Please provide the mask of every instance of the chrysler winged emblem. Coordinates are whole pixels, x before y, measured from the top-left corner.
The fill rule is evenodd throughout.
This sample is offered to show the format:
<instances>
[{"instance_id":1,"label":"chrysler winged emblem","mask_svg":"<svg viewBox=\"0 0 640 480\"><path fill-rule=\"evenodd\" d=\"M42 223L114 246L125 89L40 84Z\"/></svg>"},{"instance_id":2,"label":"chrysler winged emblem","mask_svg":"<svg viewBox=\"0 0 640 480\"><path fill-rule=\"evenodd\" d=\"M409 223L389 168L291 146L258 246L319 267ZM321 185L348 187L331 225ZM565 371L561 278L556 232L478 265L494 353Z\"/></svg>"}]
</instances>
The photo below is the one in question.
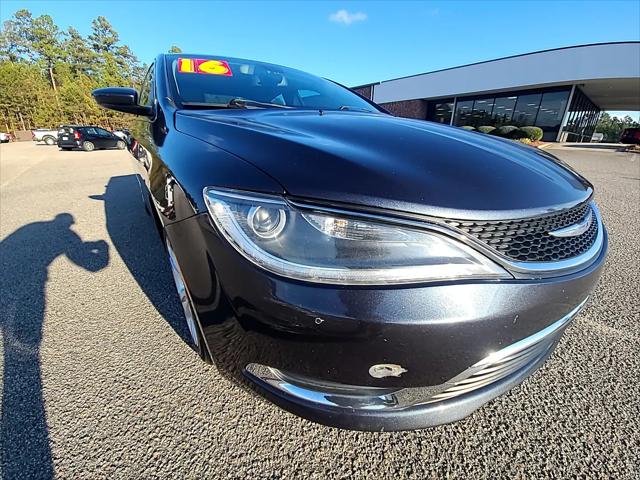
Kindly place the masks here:
<instances>
[{"instance_id":1,"label":"chrysler winged emblem","mask_svg":"<svg viewBox=\"0 0 640 480\"><path fill-rule=\"evenodd\" d=\"M590 208L588 213L583 220L578 223L556 230L547 233L552 236L561 238L578 236L586 232L589 228L593 220L593 214Z\"/></svg>"}]
</instances>

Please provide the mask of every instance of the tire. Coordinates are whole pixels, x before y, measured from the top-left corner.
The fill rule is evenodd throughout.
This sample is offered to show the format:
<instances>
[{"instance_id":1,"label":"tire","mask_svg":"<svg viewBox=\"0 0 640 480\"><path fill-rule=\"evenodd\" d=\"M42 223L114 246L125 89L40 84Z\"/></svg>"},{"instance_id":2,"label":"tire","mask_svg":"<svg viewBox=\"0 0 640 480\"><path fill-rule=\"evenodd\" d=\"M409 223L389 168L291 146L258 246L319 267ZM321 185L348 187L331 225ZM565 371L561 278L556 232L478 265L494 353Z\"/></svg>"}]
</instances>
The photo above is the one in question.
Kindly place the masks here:
<instances>
[{"instance_id":1,"label":"tire","mask_svg":"<svg viewBox=\"0 0 640 480\"><path fill-rule=\"evenodd\" d=\"M196 312L192 305L187 289L174 252L165 233L164 236L166 250L178 296L183 308L188 329L191 339L191 346L205 363L211 364L212 362L209 356L199 325Z\"/></svg>"},{"instance_id":2,"label":"tire","mask_svg":"<svg viewBox=\"0 0 640 480\"><path fill-rule=\"evenodd\" d=\"M82 145L82 149L87 152L91 152L91 151L95 150L95 146L92 142L88 141L84 141Z\"/></svg>"},{"instance_id":3,"label":"tire","mask_svg":"<svg viewBox=\"0 0 640 480\"><path fill-rule=\"evenodd\" d=\"M47 136L43 138L44 143L49 146L53 145L56 143L56 139L50 136Z\"/></svg>"},{"instance_id":4,"label":"tire","mask_svg":"<svg viewBox=\"0 0 640 480\"><path fill-rule=\"evenodd\" d=\"M121 150L125 149L126 145L124 141L118 141L116 144L117 149Z\"/></svg>"}]
</instances>

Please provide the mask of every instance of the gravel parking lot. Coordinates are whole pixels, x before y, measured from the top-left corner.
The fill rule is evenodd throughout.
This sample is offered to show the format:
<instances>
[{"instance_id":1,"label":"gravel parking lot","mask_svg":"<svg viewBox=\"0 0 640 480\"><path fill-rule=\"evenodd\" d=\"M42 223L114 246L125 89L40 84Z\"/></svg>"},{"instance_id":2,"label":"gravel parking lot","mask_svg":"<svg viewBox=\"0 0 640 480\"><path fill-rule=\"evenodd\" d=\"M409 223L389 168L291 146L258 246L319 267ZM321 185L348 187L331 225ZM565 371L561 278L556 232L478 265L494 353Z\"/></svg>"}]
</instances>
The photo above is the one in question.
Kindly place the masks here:
<instances>
[{"instance_id":1,"label":"gravel parking lot","mask_svg":"<svg viewBox=\"0 0 640 480\"><path fill-rule=\"evenodd\" d=\"M199 359L184 341L186 330L160 241L141 203L126 151L62 152L55 147L18 143L0 145L0 227L2 364L1 459L3 478L220 478L427 478L438 477L479 478L640 478L640 155L595 145L555 147L551 150L596 184L598 200L610 234L610 255L597 291L544 368L512 392L492 402L461 422L428 430L393 433L348 432L316 425L283 411L233 385Z\"/></svg>"}]
</instances>

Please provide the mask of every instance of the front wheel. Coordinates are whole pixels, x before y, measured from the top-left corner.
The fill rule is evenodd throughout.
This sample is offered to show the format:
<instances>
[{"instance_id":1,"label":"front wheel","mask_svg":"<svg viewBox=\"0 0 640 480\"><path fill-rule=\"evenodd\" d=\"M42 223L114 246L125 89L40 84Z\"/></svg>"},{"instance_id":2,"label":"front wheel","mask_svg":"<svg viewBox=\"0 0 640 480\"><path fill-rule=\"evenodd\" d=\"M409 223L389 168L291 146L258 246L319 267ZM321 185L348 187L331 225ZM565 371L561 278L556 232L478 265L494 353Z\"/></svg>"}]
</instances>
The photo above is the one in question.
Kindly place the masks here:
<instances>
[{"instance_id":1,"label":"front wheel","mask_svg":"<svg viewBox=\"0 0 640 480\"><path fill-rule=\"evenodd\" d=\"M89 152L94 150L95 149L95 145L92 142L88 141L84 141L82 145L83 150Z\"/></svg>"},{"instance_id":2,"label":"front wheel","mask_svg":"<svg viewBox=\"0 0 640 480\"><path fill-rule=\"evenodd\" d=\"M118 141L116 144L117 149L121 150L125 149L126 145L124 141Z\"/></svg>"},{"instance_id":3,"label":"front wheel","mask_svg":"<svg viewBox=\"0 0 640 480\"><path fill-rule=\"evenodd\" d=\"M165 244L175 284L180 301L182 305L187 325L191 338L193 348L197 352L201 359L207 363L211 363L203 338L198 325L197 315L192 306L183 277L178 264L177 259L169 241L165 233Z\"/></svg>"}]
</instances>

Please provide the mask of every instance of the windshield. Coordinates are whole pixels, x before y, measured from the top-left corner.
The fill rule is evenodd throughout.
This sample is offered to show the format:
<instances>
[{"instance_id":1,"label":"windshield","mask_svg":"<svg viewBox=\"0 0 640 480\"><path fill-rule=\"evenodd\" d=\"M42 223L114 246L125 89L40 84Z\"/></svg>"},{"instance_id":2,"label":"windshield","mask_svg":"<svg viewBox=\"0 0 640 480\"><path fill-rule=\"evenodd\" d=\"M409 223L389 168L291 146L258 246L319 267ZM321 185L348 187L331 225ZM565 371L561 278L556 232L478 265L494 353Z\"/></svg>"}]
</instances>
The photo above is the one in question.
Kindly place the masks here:
<instances>
[{"instance_id":1,"label":"windshield","mask_svg":"<svg viewBox=\"0 0 640 480\"><path fill-rule=\"evenodd\" d=\"M224 57L178 56L169 59L180 101L186 106L245 108L290 108L336 110L354 110L381 113L378 109L349 90L327 80L290 68L258 62Z\"/></svg>"}]
</instances>

